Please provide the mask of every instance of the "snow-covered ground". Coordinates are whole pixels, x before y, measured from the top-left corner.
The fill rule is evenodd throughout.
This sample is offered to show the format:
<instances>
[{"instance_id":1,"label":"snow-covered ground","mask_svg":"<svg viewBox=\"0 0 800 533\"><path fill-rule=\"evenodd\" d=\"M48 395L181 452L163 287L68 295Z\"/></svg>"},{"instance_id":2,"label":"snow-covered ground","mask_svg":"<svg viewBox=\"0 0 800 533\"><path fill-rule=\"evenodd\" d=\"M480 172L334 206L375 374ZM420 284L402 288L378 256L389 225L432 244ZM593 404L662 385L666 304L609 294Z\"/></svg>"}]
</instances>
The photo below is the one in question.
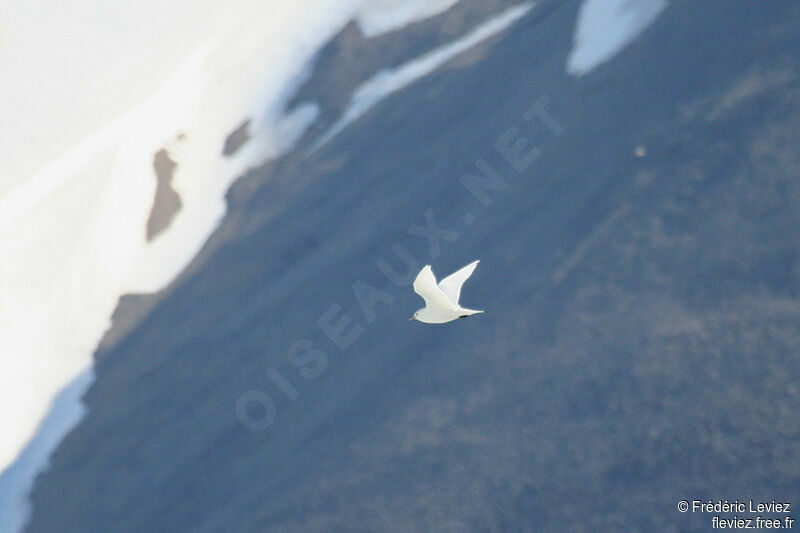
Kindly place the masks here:
<instances>
[{"instance_id":1,"label":"snow-covered ground","mask_svg":"<svg viewBox=\"0 0 800 533\"><path fill-rule=\"evenodd\" d=\"M667 0L584 0L579 12L574 39L574 45L567 62L567 72L576 75L583 75L612 58L651 25L667 6Z\"/></svg>"}]
</instances>

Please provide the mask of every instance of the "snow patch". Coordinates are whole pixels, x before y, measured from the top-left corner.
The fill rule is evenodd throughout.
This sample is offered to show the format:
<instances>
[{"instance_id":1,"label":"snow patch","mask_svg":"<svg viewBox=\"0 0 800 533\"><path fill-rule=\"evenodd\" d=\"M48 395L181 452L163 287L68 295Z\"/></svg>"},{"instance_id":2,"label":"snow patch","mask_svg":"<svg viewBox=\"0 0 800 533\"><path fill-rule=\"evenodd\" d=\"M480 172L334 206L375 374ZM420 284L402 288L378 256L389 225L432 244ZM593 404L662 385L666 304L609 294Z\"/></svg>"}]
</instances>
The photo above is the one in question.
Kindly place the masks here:
<instances>
[{"instance_id":1,"label":"snow patch","mask_svg":"<svg viewBox=\"0 0 800 533\"><path fill-rule=\"evenodd\" d=\"M503 31L529 11L535 4L525 3L510 8L480 25L467 35L393 69L381 71L355 89L350 103L340 119L315 141L310 150L310 154L328 142L350 124L362 116L373 107L393 93L411 84L435 70L452 58Z\"/></svg>"},{"instance_id":2,"label":"snow patch","mask_svg":"<svg viewBox=\"0 0 800 533\"><path fill-rule=\"evenodd\" d=\"M567 61L567 72L573 75L580 76L589 72L601 64L610 60L651 25L667 6L667 0L584 0L578 15L572 50Z\"/></svg>"},{"instance_id":3,"label":"snow patch","mask_svg":"<svg viewBox=\"0 0 800 533\"><path fill-rule=\"evenodd\" d=\"M358 14L357 21L365 37L371 37L401 28L417 20L433 16L448 10L456 4L459 0L407 0L401 3L394 0L372 0Z\"/></svg>"}]
</instances>

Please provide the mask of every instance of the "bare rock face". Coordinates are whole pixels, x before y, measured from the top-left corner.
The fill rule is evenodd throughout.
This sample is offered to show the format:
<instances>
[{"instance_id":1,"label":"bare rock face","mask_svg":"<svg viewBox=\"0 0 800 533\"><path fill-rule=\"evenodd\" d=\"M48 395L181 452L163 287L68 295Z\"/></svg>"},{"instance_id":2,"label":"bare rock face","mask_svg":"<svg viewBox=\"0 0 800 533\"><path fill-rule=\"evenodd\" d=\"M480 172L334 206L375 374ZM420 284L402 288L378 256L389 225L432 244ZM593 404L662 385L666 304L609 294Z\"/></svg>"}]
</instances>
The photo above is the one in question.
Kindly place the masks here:
<instances>
[{"instance_id":1,"label":"bare rock face","mask_svg":"<svg viewBox=\"0 0 800 533\"><path fill-rule=\"evenodd\" d=\"M182 205L180 197L172 187L173 174L178 165L170 157L169 151L161 147L154 155L153 166L157 182L157 186L154 201L146 227L146 237L148 242L154 240L158 235L169 227L174 218L180 210Z\"/></svg>"},{"instance_id":2,"label":"bare rock face","mask_svg":"<svg viewBox=\"0 0 800 533\"><path fill-rule=\"evenodd\" d=\"M250 134L249 129L251 121L249 119L244 121L241 125L229 134L226 138L222 152L224 156L231 156L236 154L242 146L244 146L250 138Z\"/></svg>"}]
</instances>

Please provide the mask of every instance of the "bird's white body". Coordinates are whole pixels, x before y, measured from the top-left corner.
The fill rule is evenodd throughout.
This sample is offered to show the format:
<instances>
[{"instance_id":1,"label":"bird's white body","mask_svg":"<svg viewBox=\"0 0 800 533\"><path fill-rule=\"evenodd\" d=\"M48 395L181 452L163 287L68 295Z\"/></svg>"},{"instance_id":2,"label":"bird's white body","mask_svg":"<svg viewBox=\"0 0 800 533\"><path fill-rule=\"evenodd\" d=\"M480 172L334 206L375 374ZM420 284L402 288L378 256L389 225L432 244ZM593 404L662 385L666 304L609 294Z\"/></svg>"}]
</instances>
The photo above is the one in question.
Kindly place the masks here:
<instances>
[{"instance_id":1,"label":"bird's white body","mask_svg":"<svg viewBox=\"0 0 800 533\"><path fill-rule=\"evenodd\" d=\"M459 301L462 284L471 276L479 261L476 260L447 277L437 284L435 276L430 265L426 265L420 272L413 283L414 291L425 300L426 306L414 313L410 320L416 320L426 323L444 323L469 316L484 311L468 309L460 306Z\"/></svg>"}]
</instances>

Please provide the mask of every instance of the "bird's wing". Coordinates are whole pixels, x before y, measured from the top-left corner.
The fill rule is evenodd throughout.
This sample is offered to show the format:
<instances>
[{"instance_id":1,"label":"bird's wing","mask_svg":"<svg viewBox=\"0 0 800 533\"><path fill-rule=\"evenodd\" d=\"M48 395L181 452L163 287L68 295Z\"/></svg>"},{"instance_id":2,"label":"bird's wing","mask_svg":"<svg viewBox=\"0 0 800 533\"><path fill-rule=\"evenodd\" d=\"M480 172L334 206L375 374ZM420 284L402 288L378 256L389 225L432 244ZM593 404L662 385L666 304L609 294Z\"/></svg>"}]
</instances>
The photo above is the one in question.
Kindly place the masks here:
<instances>
[{"instance_id":1,"label":"bird's wing","mask_svg":"<svg viewBox=\"0 0 800 533\"><path fill-rule=\"evenodd\" d=\"M443 279L439 284L442 291L453 304L454 305L458 305L461 289L463 284L472 274L480 260L476 260Z\"/></svg>"},{"instance_id":2,"label":"bird's wing","mask_svg":"<svg viewBox=\"0 0 800 533\"><path fill-rule=\"evenodd\" d=\"M426 303L426 307L442 309L449 309L455 307L450 302L445 294L437 284L430 265L426 265L417 276L413 284L414 291L424 299Z\"/></svg>"}]
</instances>

